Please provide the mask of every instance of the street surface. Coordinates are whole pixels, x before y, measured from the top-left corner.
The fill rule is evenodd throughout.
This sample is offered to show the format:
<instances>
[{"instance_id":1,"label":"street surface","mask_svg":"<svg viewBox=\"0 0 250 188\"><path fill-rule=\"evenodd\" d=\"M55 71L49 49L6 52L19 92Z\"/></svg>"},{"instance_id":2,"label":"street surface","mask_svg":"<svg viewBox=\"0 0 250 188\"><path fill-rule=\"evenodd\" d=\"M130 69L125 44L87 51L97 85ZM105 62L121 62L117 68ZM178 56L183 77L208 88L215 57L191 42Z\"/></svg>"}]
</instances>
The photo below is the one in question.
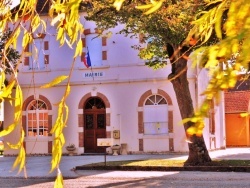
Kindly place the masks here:
<instances>
[{"instance_id":1,"label":"street surface","mask_svg":"<svg viewBox=\"0 0 250 188\"><path fill-rule=\"evenodd\" d=\"M111 171L113 172L105 171L81 171L81 176L75 179L68 179L64 180L64 188L82 188L99 187L103 188L116 187L126 187L151 188L155 187L160 188L204 188L250 188L250 182L249 173L221 172L154 172L150 172L138 171L134 172L124 171ZM18 188L16 187L25 188L52 188L54 184L54 179L44 179L40 177L38 178L30 178L26 179L14 178L8 178L0 179L0 188Z\"/></svg>"},{"instance_id":2,"label":"street surface","mask_svg":"<svg viewBox=\"0 0 250 188\"><path fill-rule=\"evenodd\" d=\"M250 188L250 173L230 172L204 172L194 171L190 172L186 171L176 172L142 171L119 171L85 170L73 170L77 166L99 162L104 162L104 156L87 156L63 156L60 165L60 169L64 178L64 188L82 188L99 187L103 188L116 187L160 188L207 188ZM16 169L12 171L12 166L16 158L8 156L6 157L0 157L0 188L53 188L56 175L56 171L49 174L51 162L51 156L27 156L26 167L27 175L27 179L24 178L24 174L22 171L19 175ZM224 150L211 151L210 155L212 159L237 159L250 160L250 148L232 148ZM129 155L107 156L107 161L133 160L154 159L187 159L187 154L161 154L151 155L147 154L141 155Z\"/></svg>"}]
</instances>

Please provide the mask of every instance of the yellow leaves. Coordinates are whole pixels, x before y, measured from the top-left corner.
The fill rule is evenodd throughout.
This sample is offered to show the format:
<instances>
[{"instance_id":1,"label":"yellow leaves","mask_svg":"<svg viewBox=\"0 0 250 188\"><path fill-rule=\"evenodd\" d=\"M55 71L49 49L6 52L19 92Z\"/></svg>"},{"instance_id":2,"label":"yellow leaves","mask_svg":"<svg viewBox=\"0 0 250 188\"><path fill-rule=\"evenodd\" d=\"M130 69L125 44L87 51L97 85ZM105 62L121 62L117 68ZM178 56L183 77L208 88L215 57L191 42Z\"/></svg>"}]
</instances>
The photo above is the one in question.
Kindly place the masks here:
<instances>
[{"instance_id":1,"label":"yellow leaves","mask_svg":"<svg viewBox=\"0 0 250 188\"><path fill-rule=\"evenodd\" d=\"M55 38L59 41L60 45L63 45L65 41L64 29L65 28L61 27L58 29L57 38Z\"/></svg>"},{"instance_id":2,"label":"yellow leaves","mask_svg":"<svg viewBox=\"0 0 250 188\"><path fill-rule=\"evenodd\" d=\"M6 76L5 77L5 73L2 69L0 72L0 86L1 88L0 93L2 93L2 88L5 88L5 84L4 84Z\"/></svg>"},{"instance_id":3,"label":"yellow leaves","mask_svg":"<svg viewBox=\"0 0 250 188\"><path fill-rule=\"evenodd\" d=\"M204 126L205 125L204 122L204 116L201 114L195 114L195 116L191 118L187 118L182 120L183 125L184 124L190 122L192 122L192 126L189 127L186 131L188 135L194 135L201 136L203 132Z\"/></svg>"},{"instance_id":4,"label":"yellow leaves","mask_svg":"<svg viewBox=\"0 0 250 188\"><path fill-rule=\"evenodd\" d=\"M49 83L48 83L44 85L40 87L42 88L49 88L54 86L60 83L69 77L65 75L62 75L57 77Z\"/></svg>"},{"instance_id":5,"label":"yellow leaves","mask_svg":"<svg viewBox=\"0 0 250 188\"><path fill-rule=\"evenodd\" d=\"M15 145L8 144L11 148L16 149L20 148L19 154L18 155L13 165L13 168L16 168L19 164L19 169L18 173L22 172L21 171L25 166L26 157L25 154L25 150L23 146L24 136L24 132L22 129L21 133L21 137L19 142Z\"/></svg>"},{"instance_id":6,"label":"yellow leaves","mask_svg":"<svg viewBox=\"0 0 250 188\"><path fill-rule=\"evenodd\" d=\"M19 153L13 165L13 168L16 168L19 164L19 168L18 173L20 173L25 166L26 157L25 154L25 150L23 146L20 148L20 149Z\"/></svg>"},{"instance_id":7,"label":"yellow leaves","mask_svg":"<svg viewBox=\"0 0 250 188\"><path fill-rule=\"evenodd\" d=\"M64 98L65 96L65 98L68 97L69 93L70 95L70 84L67 84L67 86L65 92Z\"/></svg>"},{"instance_id":8,"label":"yellow leaves","mask_svg":"<svg viewBox=\"0 0 250 188\"><path fill-rule=\"evenodd\" d=\"M118 12L120 10L122 5L125 0L115 0L114 4L113 5L116 9Z\"/></svg>"},{"instance_id":9,"label":"yellow leaves","mask_svg":"<svg viewBox=\"0 0 250 188\"><path fill-rule=\"evenodd\" d=\"M241 1L231 1L228 13L228 18L224 26L224 28L226 31L227 36L234 36L239 34L240 28L244 28L246 22L250 15L250 10L249 12L250 7L249 2L240 0Z\"/></svg>"},{"instance_id":10,"label":"yellow leaves","mask_svg":"<svg viewBox=\"0 0 250 188\"><path fill-rule=\"evenodd\" d=\"M60 101L58 109L58 115L55 124L52 129L51 132L51 133L55 135L52 152L51 171L52 171L56 168L58 168L61 158L62 152L62 148L65 143L65 139L63 134L63 130L66 125L66 124L68 117L68 108L66 104L65 103L66 98L65 97Z\"/></svg>"},{"instance_id":11,"label":"yellow leaves","mask_svg":"<svg viewBox=\"0 0 250 188\"><path fill-rule=\"evenodd\" d=\"M51 173L55 168L59 168L59 164L61 160L62 152L62 148L65 143L65 139L63 134L63 130L66 125L68 118L68 116L69 112L68 107L65 102L70 92L70 87L68 83L67 85L64 96L58 104L58 113L56 121L51 131L50 131L53 135L54 133L54 139L52 151L51 169Z\"/></svg>"},{"instance_id":12,"label":"yellow leaves","mask_svg":"<svg viewBox=\"0 0 250 188\"><path fill-rule=\"evenodd\" d=\"M15 122L19 122L21 118L22 114L22 110L23 98L22 91L19 84L18 86L17 84L16 89L15 99L14 114L14 120Z\"/></svg>"},{"instance_id":13,"label":"yellow leaves","mask_svg":"<svg viewBox=\"0 0 250 188\"><path fill-rule=\"evenodd\" d=\"M204 124L204 122L200 122L198 123L197 123L193 126L189 127L187 130L187 134L192 135L201 136L203 132Z\"/></svg>"},{"instance_id":14,"label":"yellow leaves","mask_svg":"<svg viewBox=\"0 0 250 188\"><path fill-rule=\"evenodd\" d=\"M70 88L68 84L66 88L65 94L60 102L59 101L58 108L58 113L56 121L51 131L50 132L55 136L53 144L52 153L51 168L51 172L56 168L58 168L61 160L62 152L62 148L65 143L65 139L63 134L63 130L66 125L68 118L68 107L65 103L65 101L70 91Z\"/></svg>"},{"instance_id":15,"label":"yellow leaves","mask_svg":"<svg viewBox=\"0 0 250 188\"><path fill-rule=\"evenodd\" d=\"M64 20L66 15L64 14L66 13L60 13L62 14L58 14L55 18L52 19L51 24L53 26L58 22L60 22Z\"/></svg>"},{"instance_id":16,"label":"yellow leaves","mask_svg":"<svg viewBox=\"0 0 250 188\"><path fill-rule=\"evenodd\" d=\"M7 86L8 87L4 87L4 90L3 88L2 92L0 96L2 96L0 98L6 98L10 97L10 96L12 92L12 90L16 83L16 80L12 80Z\"/></svg>"},{"instance_id":17,"label":"yellow leaves","mask_svg":"<svg viewBox=\"0 0 250 188\"><path fill-rule=\"evenodd\" d=\"M135 7L137 9L143 9L141 10L145 9L148 9L153 7L153 4L148 4L144 5L140 5Z\"/></svg>"},{"instance_id":18,"label":"yellow leaves","mask_svg":"<svg viewBox=\"0 0 250 188\"><path fill-rule=\"evenodd\" d=\"M223 14L227 7L226 5L226 1L223 1L219 0L215 2L214 0L213 3L222 2L219 5L215 14L215 31L218 38L221 39L222 37L222 21L223 17L222 19Z\"/></svg>"},{"instance_id":19,"label":"yellow leaves","mask_svg":"<svg viewBox=\"0 0 250 188\"><path fill-rule=\"evenodd\" d=\"M240 46L238 42L239 41L237 41L233 43L232 46L232 53L235 54L239 52L239 48Z\"/></svg>"},{"instance_id":20,"label":"yellow leaves","mask_svg":"<svg viewBox=\"0 0 250 188\"><path fill-rule=\"evenodd\" d=\"M22 43L22 47L25 49L27 45L33 41L33 39L31 35L27 30L26 32L25 30L23 39Z\"/></svg>"},{"instance_id":21,"label":"yellow leaves","mask_svg":"<svg viewBox=\"0 0 250 188\"><path fill-rule=\"evenodd\" d=\"M25 151L23 146L24 136L24 132L22 128L21 120L22 114L22 110L23 98L21 89L20 85L17 85L16 88L15 98L14 111L14 122L10 125L0 132L0 137L5 136L13 132L16 127L21 126L21 136L19 142L16 144L7 143L10 148L15 149L20 149L19 154L15 161L13 165L13 169L14 168L18 165L20 165L19 168L19 172L24 168L25 164ZM4 98L5 100L11 98L9 97L12 92L14 86L16 82L15 80L12 80L5 89L5 86L1 94L1 98Z\"/></svg>"},{"instance_id":22,"label":"yellow leaves","mask_svg":"<svg viewBox=\"0 0 250 188\"><path fill-rule=\"evenodd\" d=\"M8 146L13 149L17 149L21 148L24 140L24 135L25 137L24 132L22 129L21 133L21 137L18 143L14 144L12 144L8 142L7 143Z\"/></svg>"},{"instance_id":23,"label":"yellow leaves","mask_svg":"<svg viewBox=\"0 0 250 188\"><path fill-rule=\"evenodd\" d=\"M80 39L83 31L83 27L81 23L80 24L79 8L81 1L82 0L71 0L67 1L53 1L53 3L48 14L53 18L51 24L54 25L58 24L57 28L58 32L57 36L57 40L61 43L59 44L62 45L66 42L67 45L72 48L73 44L77 41L78 37L80 41ZM75 55L76 57L79 53L80 48L78 44L78 46L76 49ZM53 19L54 15L56 15L55 18L54 17Z\"/></svg>"},{"instance_id":24,"label":"yellow leaves","mask_svg":"<svg viewBox=\"0 0 250 188\"><path fill-rule=\"evenodd\" d=\"M135 7L137 9L143 10L148 9L146 12L143 13L146 15L150 14L156 11L160 8L161 8L162 4L163 4L164 0L161 0L157 1L151 0L151 4L144 5L140 5Z\"/></svg>"},{"instance_id":25,"label":"yellow leaves","mask_svg":"<svg viewBox=\"0 0 250 188\"><path fill-rule=\"evenodd\" d=\"M248 64L250 57L249 53L250 31L250 5L248 1L242 0L237 1L221 0L216 1L212 1L209 5L213 4L214 8L200 14L199 18L193 22L194 27L192 29L190 33L200 37L203 43L207 41L211 35L211 31L214 29L218 38L219 38L219 42L211 46L208 54L209 58L207 63L206 68L210 68L217 63L225 61L230 60L235 57L234 61L239 63L241 68L248 69ZM229 87L233 86L234 81L230 81ZM228 87L227 84L223 83L222 88ZM227 16L225 19L225 14ZM217 5L214 3L218 3Z\"/></svg>"},{"instance_id":26,"label":"yellow leaves","mask_svg":"<svg viewBox=\"0 0 250 188\"><path fill-rule=\"evenodd\" d=\"M240 117L249 117L249 113L245 112L247 113L242 113L241 112Z\"/></svg>"},{"instance_id":27,"label":"yellow leaves","mask_svg":"<svg viewBox=\"0 0 250 188\"><path fill-rule=\"evenodd\" d=\"M9 38L9 39L5 45L5 49L8 49L12 44L15 49L16 47L17 39L21 31L20 27L16 29L13 35L13 37Z\"/></svg>"},{"instance_id":28,"label":"yellow leaves","mask_svg":"<svg viewBox=\"0 0 250 188\"><path fill-rule=\"evenodd\" d=\"M33 32L36 31L39 26L41 22L40 16L37 14L32 18L31 23L32 30Z\"/></svg>"},{"instance_id":29,"label":"yellow leaves","mask_svg":"<svg viewBox=\"0 0 250 188\"><path fill-rule=\"evenodd\" d=\"M195 26L191 29L190 33L194 34L198 36L199 34L201 41L202 39L202 43L204 43L210 39L212 32L215 28L215 32L218 38L221 39L222 37L222 22L223 18L222 17L224 13L228 8L228 1L226 0L220 0L216 1L213 1L206 6L210 6L212 4L220 3L216 6L214 6L214 8L207 10L209 11L200 12L199 15L198 19L192 22L192 24Z\"/></svg>"},{"instance_id":30,"label":"yellow leaves","mask_svg":"<svg viewBox=\"0 0 250 188\"><path fill-rule=\"evenodd\" d=\"M6 128L0 132L0 137L1 137L5 136L9 134L16 128L17 124L18 123L13 123Z\"/></svg>"},{"instance_id":31,"label":"yellow leaves","mask_svg":"<svg viewBox=\"0 0 250 188\"><path fill-rule=\"evenodd\" d=\"M82 41L80 39L77 44L74 56L74 58L78 56L81 56L83 47L82 45Z\"/></svg>"},{"instance_id":32,"label":"yellow leaves","mask_svg":"<svg viewBox=\"0 0 250 188\"><path fill-rule=\"evenodd\" d=\"M227 47L222 47L222 49L221 47L216 55L218 56L216 57L225 57L225 56L227 52Z\"/></svg>"},{"instance_id":33,"label":"yellow leaves","mask_svg":"<svg viewBox=\"0 0 250 188\"><path fill-rule=\"evenodd\" d=\"M54 185L54 188L63 188L63 177L61 173L60 169L58 169L57 177Z\"/></svg>"}]
</instances>

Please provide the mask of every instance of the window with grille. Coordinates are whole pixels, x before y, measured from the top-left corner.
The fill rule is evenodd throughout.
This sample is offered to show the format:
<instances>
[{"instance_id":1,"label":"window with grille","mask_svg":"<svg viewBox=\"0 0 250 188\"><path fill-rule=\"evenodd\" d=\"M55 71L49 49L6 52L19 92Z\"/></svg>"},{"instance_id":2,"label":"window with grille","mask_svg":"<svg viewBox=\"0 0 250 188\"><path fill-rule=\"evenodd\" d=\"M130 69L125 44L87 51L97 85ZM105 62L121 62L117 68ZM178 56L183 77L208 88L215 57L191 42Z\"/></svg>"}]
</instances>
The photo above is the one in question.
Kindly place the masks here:
<instances>
[{"instance_id":1,"label":"window with grille","mask_svg":"<svg viewBox=\"0 0 250 188\"><path fill-rule=\"evenodd\" d=\"M27 136L48 136L48 110L47 106L44 101L38 100L34 100L32 101L31 101L27 108Z\"/></svg>"},{"instance_id":2,"label":"window with grille","mask_svg":"<svg viewBox=\"0 0 250 188\"><path fill-rule=\"evenodd\" d=\"M143 116L144 122L144 134L147 135L167 134L168 132L168 105L166 99L159 95L153 95L149 97L148 97L144 105L144 118Z\"/></svg>"}]
</instances>

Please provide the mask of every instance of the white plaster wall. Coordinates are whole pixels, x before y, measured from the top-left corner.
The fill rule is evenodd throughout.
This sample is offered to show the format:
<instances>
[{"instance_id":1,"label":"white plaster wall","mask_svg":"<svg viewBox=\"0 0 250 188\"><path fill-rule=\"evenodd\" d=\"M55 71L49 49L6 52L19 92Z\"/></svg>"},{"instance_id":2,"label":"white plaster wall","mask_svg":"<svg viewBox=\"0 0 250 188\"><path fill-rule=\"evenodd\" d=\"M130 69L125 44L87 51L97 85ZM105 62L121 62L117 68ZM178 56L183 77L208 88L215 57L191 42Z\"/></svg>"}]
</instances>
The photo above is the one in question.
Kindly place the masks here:
<instances>
[{"instance_id":1,"label":"white plaster wall","mask_svg":"<svg viewBox=\"0 0 250 188\"><path fill-rule=\"evenodd\" d=\"M220 99L221 97L220 103L216 106L215 107L215 135L211 135L209 132L209 122L208 118L205 118L205 127L203 133L204 138L206 145L208 149L216 149L225 148L225 120L224 101L224 94L222 91L220 94ZM204 100L204 96L200 96L206 89L207 85L209 81L209 75L207 70L205 69L200 70L199 68L198 75L198 107L201 105L203 100ZM215 140L211 140L212 137L215 137Z\"/></svg>"},{"instance_id":2,"label":"white plaster wall","mask_svg":"<svg viewBox=\"0 0 250 188\"><path fill-rule=\"evenodd\" d=\"M83 131L83 127L78 127L78 115L84 112L78 109L78 105L82 97L90 92L94 95L98 92L101 93L107 97L111 106L109 110L111 117L111 126L106 128L108 131L121 130L121 139L114 139L114 144L128 143L128 151L136 152L139 151L138 139L144 139L144 147L145 151L169 151L168 137L174 137L174 151L186 151L188 150L183 127L180 122L181 118L178 106L172 84L166 79L171 70L170 65L158 70L154 70L143 65L143 61L138 58L137 51L132 49L130 45L138 44L138 40L126 38L121 35L114 34L111 38L107 39L107 46L103 48L108 52L108 59L105 66L92 69L90 68L85 68L78 57L71 80L71 92L67 99L67 104L69 107L69 117L67 125L64 130L66 141L66 145L73 143L78 147L78 133ZM65 90L66 81L54 87L47 89L38 88L42 85L49 82L59 75L68 75L73 57L73 51L66 46L60 48L55 39L55 30L50 25L48 28L50 34L44 39L50 42L49 47L50 63L47 70L42 71L38 71L34 74L22 65L20 66L19 80L23 89L24 95L24 99L32 95L38 96L41 95L45 96L52 104L52 123L55 122L57 115L57 106L53 105L60 101ZM143 93L149 90L156 91L159 89L164 90L171 98L173 102L172 108L174 116L173 120L174 128L174 133L170 135L165 135L161 137L153 136L149 137L138 133L138 102ZM194 106L197 106L197 101L196 84L201 88L204 84L200 82L204 80L202 78L198 84L196 82L197 74L196 69L190 69L191 62L189 60L188 68L189 85ZM104 72L104 77L87 78L83 76L86 73L90 73L93 72ZM85 24L85 28L92 28L96 26L93 22L87 22L82 19L83 23ZM84 152L83 148L78 148L78 154ZM21 50L21 41L19 38L18 46ZM14 113L8 110L6 117L9 122L8 113ZM41 151L45 151L47 146L42 146ZM117 32L120 26L114 29L113 33ZM5 139L14 140L11 136ZM31 144L27 139L27 145ZM199 88L198 92L202 91Z\"/></svg>"},{"instance_id":3,"label":"white plaster wall","mask_svg":"<svg viewBox=\"0 0 250 188\"><path fill-rule=\"evenodd\" d=\"M5 146L4 151L4 155L11 155L16 154L20 151L18 150L9 148L6 143L9 142L11 144L17 144L19 141L21 136L20 131L21 131L21 127L20 126L16 126L18 127L12 132L6 136L3 137L3 139ZM4 104L4 128L6 128L12 124L14 120L14 111L13 106L11 106L9 102L6 101Z\"/></svg>"},{"instance_id":4,"label":"white plaster wall","mask_svg":"<svg viewBox=\"0 0 250 188\"><path fill-rule=\"evenodd\" d=\"M169 151L169 139L167 138L148 138L143 140L144 144L144 151L147 152L164 152Z\"/></svg>"},{"instance_id":5,"label":"white plaster wall","mask_svg":"<svg viewBox=\"0 0 250 188\"><path fill-rule=\"evenodd\" d=\"M27 139L25 140L26 144L26 154L44 154L48 153L48 139L43 139L39 138L41 139L34 139L30 140L32 139Z\"/></svg>"}]
</instances>

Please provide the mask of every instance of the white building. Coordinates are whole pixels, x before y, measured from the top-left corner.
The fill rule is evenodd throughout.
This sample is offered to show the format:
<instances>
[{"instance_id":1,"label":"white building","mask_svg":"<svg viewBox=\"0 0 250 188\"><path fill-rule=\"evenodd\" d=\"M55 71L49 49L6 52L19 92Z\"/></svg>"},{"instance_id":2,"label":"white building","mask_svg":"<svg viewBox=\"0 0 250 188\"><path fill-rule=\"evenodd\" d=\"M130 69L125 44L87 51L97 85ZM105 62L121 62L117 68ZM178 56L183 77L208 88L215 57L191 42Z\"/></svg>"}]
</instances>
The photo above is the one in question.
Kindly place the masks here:
<instances>
[{"instance_id":1,"label":"white building","mask_svg":"<svg viewBox=\"0 0 250 188\"><path fill-rule=\"evenodd\" d=\"M96 38L96 25L92 22L86 21L82 14L82 20L85 30L82 36L84 46L82 58L78 57L73 67L74 72L70 81L71 91L67 101L69 108L69 117L67 126L64 130L66 145L75 144L78 154L103 152L105 148L97 146L97 138L110 138L113 144L125 144L128 153L153 152L184 152L188 150L179 110L172 84L166 79L171 70L170 64L161 70L154 70L145 66L143 61L137 56L138 52L130 47L139 43L138 39L127 38L120 34L114 34L109 38ZM54 87L42 90L40 86L49 82L60 75L68 75L72 65L74 50L66 46L60 47L56 39L56 31L50 24L48 18L45 14L43 18L48 24L47 32L40 35L35 39L35 45L31 45L27 49L33 56L27 56L19 68L19 82L23 91L24 99L22 125L25 131L25 146L27 154L38 153L44 154L51 153L53 139L49 132L57 117L57 108L55 104L60 101L65 91L66 81ZM224 104L222 104L211 111L211 118L206 120L207 125L204 130L204 137L208 149L225 148ZM189 68L188 73L189 85L195 108L197 108L202 98L198 95L205 89L207 74L203 71L199 71ZM6 103L5 108L5 119L4 126L8 126L13 120L13 108ZM15 130L12 134L6 136L3 140L15 143L19 137L19 130ZM87 69L83 62L88 46L92 66ZM5 155L17 153L19 151L6 149ZM121 133L115 139L113 131ZM21 36L17 46L21 49ZM113 29L113 33L119 30L119 26ZM35 47L36 45L38 58L36 58Z\"/></svg>"}]
</instances>

